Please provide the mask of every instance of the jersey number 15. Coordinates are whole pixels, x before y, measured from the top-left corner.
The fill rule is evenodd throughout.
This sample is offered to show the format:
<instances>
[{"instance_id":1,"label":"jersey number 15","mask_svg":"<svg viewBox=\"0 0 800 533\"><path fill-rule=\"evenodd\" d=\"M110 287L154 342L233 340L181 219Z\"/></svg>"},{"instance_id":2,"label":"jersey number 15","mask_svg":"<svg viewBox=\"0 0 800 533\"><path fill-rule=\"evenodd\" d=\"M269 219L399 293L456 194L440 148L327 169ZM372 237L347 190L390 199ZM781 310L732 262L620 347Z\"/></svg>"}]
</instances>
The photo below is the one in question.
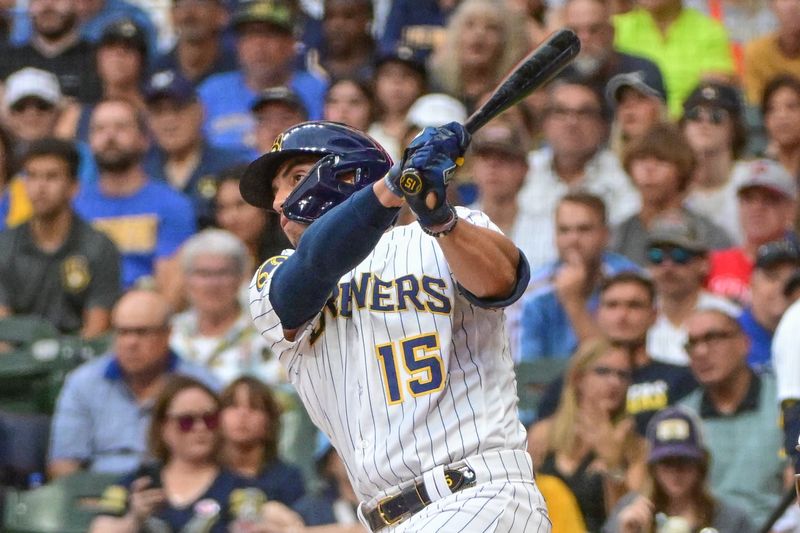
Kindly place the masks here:
<instances>
[{"instance_id":1,"label":"jersey number 15","mask_svg":"<svg viewBox=\"0 0 800 533\"><path fill-rule=\"evenodd\" d=\"M433 333L405 338L399 341L376 346L377 356L381 370L388 404L396 404L402 402L404 388L414 397L420 396L440 391L444 385L444 368L437 334ZM405 387L401 383L401 376L398 370L397 355L398 351L408 376L404 381ZM398 346L399 350L394 349Z\"/></svg>"}]
</instances>

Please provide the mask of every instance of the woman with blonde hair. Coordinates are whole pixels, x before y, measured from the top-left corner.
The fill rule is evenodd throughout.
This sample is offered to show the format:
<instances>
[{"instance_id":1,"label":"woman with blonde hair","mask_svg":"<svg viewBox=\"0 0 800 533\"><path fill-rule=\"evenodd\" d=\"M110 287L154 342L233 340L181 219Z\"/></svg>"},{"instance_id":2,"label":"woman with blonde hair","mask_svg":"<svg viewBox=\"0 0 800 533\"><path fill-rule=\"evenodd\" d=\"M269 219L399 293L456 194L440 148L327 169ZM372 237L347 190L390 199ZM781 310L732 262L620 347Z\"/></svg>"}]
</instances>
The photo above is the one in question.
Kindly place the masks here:
<instances>
[{"instance_id":1,"label":"woman with blonde hair","mask_svg":"<svg viewBox=\"0 0 800 533\"><path fill-rule=\"evenodd\" d=\"M559 405L554 415L536 423L529 430L529 450L537 473L553 475L563 480L576 496L589 532L599 531L609 511L621 496L640 487L645 474L645 441L636 433L633 418L626 413L626 394L631 380L632 364L630 356L624 348L614 346L604 339L594 338L583 342L572 357L566 376Z\"/></svg>"},{"instance_id":2,"label":"woman with blonde hair","mask_svg":"<svg viewBox=\"0 0 800 533\"><path fill-rule=\"evenodd\" d=\"M444 92L464 102L470 112L474 110L481 98L494 89L496 85L521 58L529 48L522 26L520 18L511 16L502 3L488 0L465 0L454 12L447 25L444 43L435 51L431 60L430 71L435 92Z\"/></svg>"}]
</instances>

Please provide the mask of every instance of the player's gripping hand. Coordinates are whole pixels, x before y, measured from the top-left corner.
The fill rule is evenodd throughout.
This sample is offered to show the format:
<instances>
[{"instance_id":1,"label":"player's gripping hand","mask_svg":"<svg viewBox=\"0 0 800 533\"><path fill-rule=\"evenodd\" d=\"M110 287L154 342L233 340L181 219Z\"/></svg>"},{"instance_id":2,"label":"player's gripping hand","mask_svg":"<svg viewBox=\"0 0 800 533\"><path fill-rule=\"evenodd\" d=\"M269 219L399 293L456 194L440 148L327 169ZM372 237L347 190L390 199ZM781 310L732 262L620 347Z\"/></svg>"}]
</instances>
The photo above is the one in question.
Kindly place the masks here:
<instances>
[{"instance_id":1,"label":"player's gripping hand","mask_svg":"<svg viewBox=\"0 0 800 533\"><path fill-rule=\"evenodd\" d=\"M462 125L455 121L437 128L427 127L415 137L405 150L402 160L391 169L384 180L389 190L399 197L404 195L400 185L400 178L402 173L410 168L410 160L416 152L424 147L429 147L433 146L435 151L443 154L450 159L460 164L470 141L470 135Z\"/></svg>"},{"instance_id":2,"label":"player's gripping hand","mask_svg":"<svg viewBox=\"0 0 800 533\"><path fill-rule=\"evenodd\" d=\"M447 186L457 166L456 162L445 154L437 151L435 145L428 145L417 149L405 163L400 178L399 185L403 195L412 211L416 214L421 226L430 234L443 234L450 231L455 224L456 218L455 211L451 205L447 202L446 193Z\"/></svg>"}]
</instances>

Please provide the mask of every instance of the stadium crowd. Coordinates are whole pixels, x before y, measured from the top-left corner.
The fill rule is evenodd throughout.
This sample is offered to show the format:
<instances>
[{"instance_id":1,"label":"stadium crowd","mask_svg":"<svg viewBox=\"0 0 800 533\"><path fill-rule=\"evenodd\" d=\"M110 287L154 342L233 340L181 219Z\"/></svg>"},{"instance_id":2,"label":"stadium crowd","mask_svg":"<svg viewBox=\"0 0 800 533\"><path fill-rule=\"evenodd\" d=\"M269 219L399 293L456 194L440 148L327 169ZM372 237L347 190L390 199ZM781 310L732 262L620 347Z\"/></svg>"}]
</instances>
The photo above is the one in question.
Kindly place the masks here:
<instances>
[{"instance_id":1,"label":"stadium crowd","mask_svg":"<svg viewBox=\"0 0 800 533\"><path fill-rule=\"evenodd\" d=\"M257 266L289 246L275 215L244 203L237 185L247 163L272 148L282 130L309 119L339 121L369 133L398 161L407 143L425 126L465 121L515 63L556 29L568 26L581 38L581 54L554 80L475 133L467 159L448 192L455 203L482 210L525 254L533 272L527 294L507 310L507 331L521 391L520 415L529 432L529 450L557 532L645 533L653 530L800 533L800 509L793 501L800 416L800 0L0 0L0 317L39 316L64 336L107 340L108 351L71 369L47 418L47 444L41 471L19 472L2 457L14 430L4 426L12 409L0 401L0 487L25 489L84 471L119 476L103 493L102 515L92 521L91 531L175 531L214 523L212 531L364 531L356 518L357 501L337 453L308 424L283 370L250 320L246 290ZM10 339L0 339L0 360L15 348ZM414 223L406 209L397 224Z\"/></svg>"}]
</instances>

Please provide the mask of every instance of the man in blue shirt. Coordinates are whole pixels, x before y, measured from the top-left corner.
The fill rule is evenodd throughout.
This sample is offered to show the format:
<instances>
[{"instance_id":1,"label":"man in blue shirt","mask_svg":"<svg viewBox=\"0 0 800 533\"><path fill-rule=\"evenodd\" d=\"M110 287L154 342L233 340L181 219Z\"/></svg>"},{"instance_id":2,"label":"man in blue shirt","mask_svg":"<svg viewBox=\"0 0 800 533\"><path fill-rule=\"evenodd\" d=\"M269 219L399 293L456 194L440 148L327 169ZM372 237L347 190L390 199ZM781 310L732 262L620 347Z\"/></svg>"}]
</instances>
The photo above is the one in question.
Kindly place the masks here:
<instances>
[{"instance_id":1,"label":"man in blue shirt","mask_svg":"<svg viewBox=\"0 0 800 533\"><path fill-rule=\"evenodd\" d=\"M771 345L774 332L790 302L784 293L784 288L789 279L800 267L800 253L795 245L788 241L775 241L761 246L757 252L754 269L750 279L751 305L743 310L737 321L751 342L747 362L755 370L767 370L771 368Z\"/></svg>"},{"instance_id":2,"label":"man in blue shirt","mask_svg":"<svg viewBox=\"0 0 800 533\"><path fill-rule=\"evenodd\" d=\"M531 294L525 298L521 320L521 361L528 361L541 357L568 357L573 353L581 339L597 333L597 326L592 316L598 307L598 288L603 279L623 271L637 271L638 267L626 257L606 251L609 240L605 203L598 196L585 192L573 192L566 195L560 200L556 209L556 245L559 255L559 260L543 267L531 276Z\"/></svg>"},{"instance_id":3,"label":"man in blue shirt","mask_svg":"<svg viewBox=\"0 0 800 533\"><path fill-rule=\"evenodd\" d=\"M194 233L196 228L194 210L190 199L166 185L150 179L143 170L141 162L147 143L144 123L131 102L120 100L107 100L99 103L94 109L90 123L90 144L101 174L97 182L82 187L75 201L75 208L78 214L98 229L106 233L117 246L122 256L123 288L129 288L142 276L154 276L157 287L173 302L178 302L180 288L176 280L178 269L175 254L184 240Z\"/></svg>"},{"instance_id":4,"label":"man in blue shirt","mask_svg":"<svg viewBox=\"0 0 800 533\"><path fill-rule=\"evenodd\" d=\"M170 374L181 373L199 379L216 390L220 386L204 368L182 360L169 350L170 322L169 304L160 294L150 291L134 290L122 297L113 309L112 326L116 334L112 352L85 363L69 374L59 396L53 419L49 452L48 471L51 477L63 476L84 468L99 472L126 473L139 467L147 458L147 433L153 404Z\"/></svg>"},{"instance_id":5,"label":"man in blue shirt","mask_svg":"<svg viewBox=\"0 0 800 533\"><path fill-rule=\"evenodd\" d=\"M190 197L194 204L198 227L203 228L214 222L213 201L217 188L217 177L221 172L235 165L249 162L239 152L209 145L202 132L203 108L191 83L173 69L155 72L149 79L144 91L149 128L155 141L146 154L143 165L146 174L152 179L166 183Z\"/></svg>"},{"instance_id":6,"label":"man in blue shirt","mask_svg":"<svg viewBox=\"0 0 800 533\"><path fill-rule=\"evenodd\" d=\"M312 120L321 118L326 83L322 78L305 71L293 70L296 43L293 34L295 22L291 7L283 0L255 0L241 5L232 18L232 25L238 36L237 49L240 70L213 75L197 88L206 111L205 132L212 144L247 151L254 159L258 154L254 148L253 132L255 123L249 109L259 92L267 88L281 86L289 87L300 97Z\"/></svg>"}]
</instances>

